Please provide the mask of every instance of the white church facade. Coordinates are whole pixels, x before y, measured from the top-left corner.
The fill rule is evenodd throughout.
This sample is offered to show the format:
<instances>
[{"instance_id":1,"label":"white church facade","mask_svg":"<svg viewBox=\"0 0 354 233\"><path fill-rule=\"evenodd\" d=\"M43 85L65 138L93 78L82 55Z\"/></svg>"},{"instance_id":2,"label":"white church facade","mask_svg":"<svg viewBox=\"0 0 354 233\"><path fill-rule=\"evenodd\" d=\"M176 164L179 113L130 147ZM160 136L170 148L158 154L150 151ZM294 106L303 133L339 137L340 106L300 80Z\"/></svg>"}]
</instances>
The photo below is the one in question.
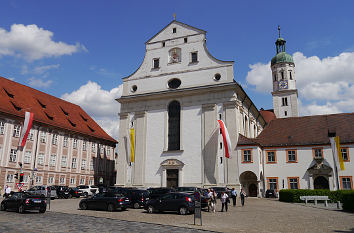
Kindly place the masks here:
<instances>
[{"instance_id":1,"label":"white church facade","mask_svg":"<svg viewBox=\"0 0 354 233\"><path fill-rule=\"evenodd\" d=\"M350 158L354 151L354 113L298 117L298 92L296 87L295 64L291 55L287 54L285 48L286 41L280 37L276 40L276 55L271 62L273 90L272 94L274 110L258 110L242 88L234 79L233 62L217 60L206 49L206 32L175 20L146 42L146 53L141 66L130 76L123 78L123 95L117 101L121 103L116 185L132 187L173 187L186 186L209 187L221 186L234 187L239 191L242 186L249 196L264 196L267 189L279 190L288 188L299 189L353 189L354 165ZM223 120L230 134L231 146L230 158L225 158L224 144L218 123L219 119ZM339 135L345 170L340 170L331 146L331 139ZM131 162L130 129L134 129L135 160Z\"/></svg>"},{"instance_id":2,"label":"white church facade","mask_svg":"<svg viewBox=\"0 0 354 233\"><path fill-rule=\"evenodd\" d=\"M119 137L119 145L117 163L117 174L116 185L120 186L143 187L165 187L194 186L203 187L224 186L240 188L240 180L239 159L236 148L239 134L252 138L257 137L267 123L240 85L234 81L233 61L222 61L215 58L209 53L206 47L206 32L174 20L146 42L146 54L140 67L130 76L123 78L123 95L117 101L121 103ZM232 148L230 158L226 159L224 155L224 146L217 120L224 121L230 135ZM129 137L129 132L133 127L135 134L135 160L131 161Z\"/></svg>"}]
</instances>

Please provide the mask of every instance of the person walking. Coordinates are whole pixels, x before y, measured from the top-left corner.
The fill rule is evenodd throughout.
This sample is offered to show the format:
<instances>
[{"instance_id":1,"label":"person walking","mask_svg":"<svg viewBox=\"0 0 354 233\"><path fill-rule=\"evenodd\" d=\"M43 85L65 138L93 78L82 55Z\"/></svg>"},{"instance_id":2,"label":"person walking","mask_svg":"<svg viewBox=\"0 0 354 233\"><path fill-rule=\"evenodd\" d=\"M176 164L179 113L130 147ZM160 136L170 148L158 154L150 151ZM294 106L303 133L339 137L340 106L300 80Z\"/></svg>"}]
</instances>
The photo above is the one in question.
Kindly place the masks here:
<instances>
[{"instance_id":1,"label":"person walking","mask_svg":"<svg viewBox=\"0 0 354 233\"><path fill-rule=\"evenodd\" d=\"M220 200L221 198L222 207L221 212L223 212L225 206L225 210L227 213L228 207L229 198L228 195L226 193L222 192L221 195Z\"/></svg>"},{"instance_id":2,"label":"person walking","mask_svg":"<svg viewBox=\"0 0 354 233\"><path fill-rule=\"evenodd\" d=\"M7 185L6 185L4 197L9 197L11 193L11 188Z\"/></svg>"},{"instance_id":3,"label":"person walking","mask_svg":"<svg viewBox=\"0 0 354 233\"><path fill-rule=\"evenodd\" d=\"M236 201L237 193L235 189L236 188L232 188L231 194L233 202L233 203L234 208L236 205Z\"/></svg>"},{"instance_id":4,"label":"person walking","mask_svg":"<svg viewBox=\"0 0 354 233\"><path fill-rule=\"evenodd\" d=\"M213 192L210 188L209 190L208 197L209 200L208 205L208 212L214 212L215 214L215 201L214 197Z\"/></svg>"},{"instance_id":5,"label":"person walking","mask_svg":"<svg viewBox=\"0 0 354 233\"><path fill-rule=\"evenodd\" d=\"M244 203L246 194L243 188L241 188L240 196L241 198L241 205L244 206Z\"/></svg>"}]
</instances>

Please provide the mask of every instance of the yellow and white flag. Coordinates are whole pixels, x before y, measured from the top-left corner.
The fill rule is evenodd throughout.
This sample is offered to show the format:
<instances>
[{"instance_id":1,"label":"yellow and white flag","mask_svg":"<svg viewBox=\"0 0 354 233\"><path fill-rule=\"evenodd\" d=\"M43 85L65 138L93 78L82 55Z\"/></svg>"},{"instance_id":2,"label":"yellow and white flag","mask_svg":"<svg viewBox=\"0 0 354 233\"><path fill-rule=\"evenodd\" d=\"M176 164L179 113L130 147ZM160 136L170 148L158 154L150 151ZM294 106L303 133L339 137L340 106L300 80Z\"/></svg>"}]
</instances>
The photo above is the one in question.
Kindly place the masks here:
<instances>
[{"instance_id":1,"label":"yellow and white flag","mask_svg":"<svg viewBox=\"0 0 354 233\"><path fill-rule=\"evenodd\" d=\"M135 133L134 128L131 128L130 131L130 162L135 162Z\"/></svg>"},{"instance_id":2,"label":"yellow and white flag","mask_svg":"<svg viewBox=\"0 0 354 233\"><path fill-rule=\"evenodd\" d=\"M338 156L339 162L339 163L341 170L345 170L344 163L341 151L339 140L339 136L336 136L335 138L335 142Z\"/></svg>"}]
</instances>

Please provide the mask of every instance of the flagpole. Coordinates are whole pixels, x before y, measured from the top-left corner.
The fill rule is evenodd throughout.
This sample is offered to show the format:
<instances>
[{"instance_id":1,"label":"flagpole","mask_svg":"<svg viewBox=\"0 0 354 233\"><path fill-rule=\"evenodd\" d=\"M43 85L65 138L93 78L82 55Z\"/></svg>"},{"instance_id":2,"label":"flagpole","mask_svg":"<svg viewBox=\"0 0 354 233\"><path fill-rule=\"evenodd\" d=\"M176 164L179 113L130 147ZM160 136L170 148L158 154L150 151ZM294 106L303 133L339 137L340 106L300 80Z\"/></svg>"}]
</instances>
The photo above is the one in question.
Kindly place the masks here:
<instances>
[{"instance_id":1,"label":"flagpole","mask_svg":"<svg viewBox=\"0 0 354 233\"><path fill-rule=\"evenodd\" d=\"M336 182L336 190L337 190L341 189L339 187L339 182L338 171L337 164L336 160L337 161L335 156L337 156L336 150L335 141L335 133L328 133L328 134L330 141L332 149L332 153L334 168L334 175Z\"/></svg>"},{"instance_id":2,"label":"flagpole","mask_svg":"<svg viewBox=\"0 0 354 233\"><path fill-rule=\"evenodd\" d=\"M29 185L30 189L33 185L34 183L34 174L36 167L36 163L37 149L39 141L40 127L38 127L37 132L36 143L34 155L34 159L32 172L30 186Z\"/></svg>"}]
</instances>

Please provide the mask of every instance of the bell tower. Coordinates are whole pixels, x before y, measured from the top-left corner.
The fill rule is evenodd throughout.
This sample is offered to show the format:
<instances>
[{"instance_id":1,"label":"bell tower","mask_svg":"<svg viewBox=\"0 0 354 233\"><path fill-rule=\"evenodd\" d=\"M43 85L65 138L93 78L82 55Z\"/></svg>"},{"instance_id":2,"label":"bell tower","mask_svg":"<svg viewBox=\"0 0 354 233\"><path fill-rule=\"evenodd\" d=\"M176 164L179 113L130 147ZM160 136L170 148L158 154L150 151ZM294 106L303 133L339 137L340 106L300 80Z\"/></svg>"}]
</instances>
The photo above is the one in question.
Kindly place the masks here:
<instances>
[{"instance_id":1,"label":"bell tower","mask_svg":"<svg viewBox=\"0 0 354 233\"><path fill-rule=\"evenodd\" d=\"M295 65L292 56L286 53L286 49L285 45L286 43L285 39L280 36L280 26L278 26L278 30L279 36L275 43L276 47L276 56L272 58L271 63L272 76L273 90L272 94L273 98L273 104L274 112L277 118L298 117L298 102L297 104L298 93L296 88L295 71Z\"/></svg>"}]
</instances>

